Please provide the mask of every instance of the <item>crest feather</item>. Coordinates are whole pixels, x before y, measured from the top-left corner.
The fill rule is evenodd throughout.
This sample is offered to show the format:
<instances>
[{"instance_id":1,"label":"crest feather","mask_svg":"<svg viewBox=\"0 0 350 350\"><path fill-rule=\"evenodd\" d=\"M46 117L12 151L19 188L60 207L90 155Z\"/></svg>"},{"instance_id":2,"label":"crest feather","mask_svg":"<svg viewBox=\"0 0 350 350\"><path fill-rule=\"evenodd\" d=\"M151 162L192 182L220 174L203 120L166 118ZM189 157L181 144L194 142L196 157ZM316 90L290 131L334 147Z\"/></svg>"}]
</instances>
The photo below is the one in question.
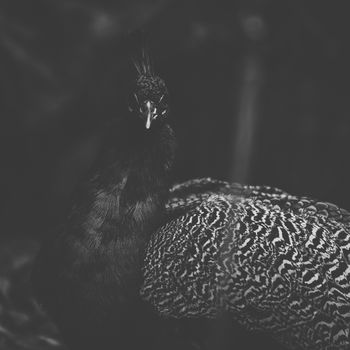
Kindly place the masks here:
<instances>
[{"instance_id":1,"label":"crest feather","mask_svg":"<svg viewBox=\"0 0 350 350\"><path fill-rule=\"evenodd\" d=\"M133 58L133 62L138 74L141 75L152 76L154 75L153 68L150 56L148 52L145 47L142 48L141 57L138 59Z\"/></svg>"}]
</instances>

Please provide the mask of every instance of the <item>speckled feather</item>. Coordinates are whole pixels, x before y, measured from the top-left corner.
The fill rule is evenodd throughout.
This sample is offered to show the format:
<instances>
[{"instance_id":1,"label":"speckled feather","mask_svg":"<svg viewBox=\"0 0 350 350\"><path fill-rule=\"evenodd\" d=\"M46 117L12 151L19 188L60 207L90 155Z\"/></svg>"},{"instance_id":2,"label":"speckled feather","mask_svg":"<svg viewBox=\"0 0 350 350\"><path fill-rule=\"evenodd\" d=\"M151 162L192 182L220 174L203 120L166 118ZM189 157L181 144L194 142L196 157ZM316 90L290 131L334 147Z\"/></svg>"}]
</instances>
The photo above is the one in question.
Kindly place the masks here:
<instances>
[{"instance_id":1,"label":"speckled feather","mask_svg":"<svg viewBox=\"0 0 350 350\"><path fill-rule=\"evenodd\" d=\"M141 291L142 297L150 303L160 315L166 318L214 318L219 315L228 314L248 329L268 332L283 344L292 349L348 349L350 345L349 333L350 325L350 213L330 203L318 202L310 198L293 196L280 190L264 186L245 186L207 179L201 179L174 186L167 207L171 220L154 234L148 246L144 268L144 284Z\"/></svg>"}]
</instances>

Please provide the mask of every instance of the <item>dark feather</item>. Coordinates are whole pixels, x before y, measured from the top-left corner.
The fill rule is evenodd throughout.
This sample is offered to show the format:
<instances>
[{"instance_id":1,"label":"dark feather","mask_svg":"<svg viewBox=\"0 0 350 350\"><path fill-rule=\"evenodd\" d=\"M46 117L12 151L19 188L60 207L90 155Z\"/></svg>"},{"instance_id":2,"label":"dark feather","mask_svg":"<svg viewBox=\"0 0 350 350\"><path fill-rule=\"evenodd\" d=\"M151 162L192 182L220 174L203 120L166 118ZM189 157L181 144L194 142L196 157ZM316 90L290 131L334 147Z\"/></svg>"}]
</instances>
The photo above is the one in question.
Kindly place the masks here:
<instances>
[{"instance_id":1,"label":"dark feather","mask_svg":"<svg viewBox=\"0 0 350 350\"><path fill-rule=\"evenodd\" d=\"M154 73L152 63L149 52L148 51L145 46L143 47L141 52L141 56L136 58L133 58L133 63L137 71L138 75L150 76L154 76Z\"/></svg>"}]
</instances>

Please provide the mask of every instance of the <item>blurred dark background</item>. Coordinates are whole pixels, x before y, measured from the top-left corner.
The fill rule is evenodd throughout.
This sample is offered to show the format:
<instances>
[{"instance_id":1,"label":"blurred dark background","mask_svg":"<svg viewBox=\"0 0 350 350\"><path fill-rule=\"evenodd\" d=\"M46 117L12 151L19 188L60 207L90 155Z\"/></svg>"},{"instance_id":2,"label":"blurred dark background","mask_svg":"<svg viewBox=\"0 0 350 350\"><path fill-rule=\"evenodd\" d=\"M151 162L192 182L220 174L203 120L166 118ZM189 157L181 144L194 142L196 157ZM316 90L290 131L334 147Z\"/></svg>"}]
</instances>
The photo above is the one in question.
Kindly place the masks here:
<instances>
[{"instance_id":1,"label":"blurred dark background","mask_svg":"<svg viewBox=\"0 0 350 350\"><path fill-rule=\"evenodd\" d=\"M96 130L100 124L112 117L119 117L125 113L129 83L135 77L129 48L133 31L145 30L157 71L167 82L171 95L171 122L177 134L179 144L175 180L207 176L254 184L265 184L280 187L294 194L306 195L333 202L350 209L350 166L346 158L350 144L349 93L349 25L347 2L256 0L235 1L107 0L3 0L0 4L0 80L1 146L2 224L1 235L9 237L43 237L60 220L74 185L94 158L99 142Z\"/></svg>"},{"instance_id":2,"label":"blurred dark background","mask_svg":"<svg viewBox=\"0 0 350 350\"><path fill-rule=\"evenodd\" d=\"M62 220L74 186L93 161L100 142L98 129L111 118L119 118L126 113L128 88L136 73L130 59L135 48L134 33L144 30L157 71L166 81L171 94L171 122L176 132L179 145L174 180L180 181L195 177L211 177L254 184L265 184L279 187L294 194L305 195L336 203L350 210L350 165L346 159L350 144L349 61L349 40L350 24L346 1L294 0L231 0L227 1L159 0L1 0L0 5L0 90L1 223L0 244L0 344L5 349L23 349L17 344L25 344L25 349L39 349L30 336L34 333L49 334L47 321L27 300L29 295L26 283L29 267L41 238L46 236ZM46 344L54 342L50 337Z\"/></svg>"}]
</instances>

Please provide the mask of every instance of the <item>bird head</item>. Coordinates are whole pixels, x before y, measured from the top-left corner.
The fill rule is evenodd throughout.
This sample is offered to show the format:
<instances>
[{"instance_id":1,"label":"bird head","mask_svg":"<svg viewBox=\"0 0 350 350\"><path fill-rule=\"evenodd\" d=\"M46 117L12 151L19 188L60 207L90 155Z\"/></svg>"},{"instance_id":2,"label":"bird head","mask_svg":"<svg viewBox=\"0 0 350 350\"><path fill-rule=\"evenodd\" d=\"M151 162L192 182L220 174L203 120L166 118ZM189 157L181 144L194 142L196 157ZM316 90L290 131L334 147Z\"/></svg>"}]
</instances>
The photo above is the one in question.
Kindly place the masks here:
<instances>
[{"instance_id":1,"label":"bird head","mask_svg":"<svg viewBox=\"0 0 350 350\"><path fill-rule=\"evenodd\" d=\"M141 63L135 63L138 75L129 99L129 111L140 118L143 122L147 130L150 129L152 124L159 121L163 121L169 112L168 103L168 92L164 80L154 74L150 62L149 58L144 52Z\"/></svg>"}]
</instances>

